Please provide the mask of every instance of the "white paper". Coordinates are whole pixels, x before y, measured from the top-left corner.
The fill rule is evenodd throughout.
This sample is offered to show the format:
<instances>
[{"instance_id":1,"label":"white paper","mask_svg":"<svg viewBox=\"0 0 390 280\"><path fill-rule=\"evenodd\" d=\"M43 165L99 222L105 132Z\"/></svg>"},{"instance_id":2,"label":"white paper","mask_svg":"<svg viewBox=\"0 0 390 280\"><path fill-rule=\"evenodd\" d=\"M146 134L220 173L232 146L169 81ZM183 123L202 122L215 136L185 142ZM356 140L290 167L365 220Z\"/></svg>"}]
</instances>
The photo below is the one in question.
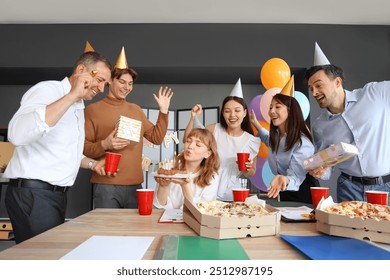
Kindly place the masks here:
<instances>
[{"instance_id":1,"label":"white paper","mask_svg":"<svg viewBox=\"0 0 390 280\"><path fill-rule=\"evenodd\" d=\"M279 207L277 208L281 211L281 215L285 218L291 220L297 220L295 221L304 220L310 220L303 215L306 214L310 214L313 209L310 208L306 206L302 206L298 207Z\"/></svg>"},{"instance_id":2,"label":"white paper","mask_svg":"<svg viewBox=\"0 0 390 280\"><path fill-rule=\"evenodd\" d=\"M250 196L245 199L245 203L250 203L257 204L263 207L265 207L266 203L265 200L260 199L256 196L258 195L253 195L251 196Z\"/></svg>"},{"instance_id":3,"label":"white paper","mask_svg":"<svg viewBox=\"0 0 390 280\"><path fill-rule=\"evenodd\" d=\"M148 236L93 236L87 240L70 252L62 257L61 260L141 260L142 258L154 239L154 237Z\"/></svg>"},{"instance_id":4,"label":"white paper","mask_svg":"<svg viewBox=\"0 0 390 280\"><path fill-rule=\"evenodd\" d=\"M338 204L334 202L332 196L330 196L327 198L325 200L323 196L322 198L318 204L317 209L324 210L328 207L333 205Z\"/></svg>"},{"instance_id":5,"label":"white paper","mask_svg":"<svg viewBox=\"0 0 390 280\"><path fill-rule=\"evenodd\" d=\"M181 209L166 209L160 219L159 222L183 222L183 210Z\"/></svg>"}]
</instances>

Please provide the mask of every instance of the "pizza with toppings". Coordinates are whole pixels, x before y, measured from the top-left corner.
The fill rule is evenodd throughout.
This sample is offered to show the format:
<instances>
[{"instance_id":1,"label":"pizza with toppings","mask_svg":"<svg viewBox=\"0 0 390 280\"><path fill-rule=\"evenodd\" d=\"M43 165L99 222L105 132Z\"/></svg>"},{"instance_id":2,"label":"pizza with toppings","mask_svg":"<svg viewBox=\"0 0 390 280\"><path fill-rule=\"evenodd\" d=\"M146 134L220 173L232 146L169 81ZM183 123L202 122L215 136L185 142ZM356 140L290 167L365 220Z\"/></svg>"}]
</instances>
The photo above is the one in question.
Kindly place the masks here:
<instances>
[{"instance_id":1,"label":"pizza with toppings","mask_svg":"<svg viewBox=\"0 0 390 280\"><path fill-rule=\"evenodd\" d=\"M374 219L378 221L390 221L390 207L385 205L373 204L361 201L345 201L338 204L327 207L324 211L333 214L343 215L351 217L359 217L363 219Z\"/></svg>"},{"instance_id":2,"label":"pizza with toppings","mask_svg":"<svg viewBox=\"0 0 390 280\"><path fill-rule=\"evenodd\" d=\"M225 202L215 200L211 201L201 202L197 203L198 209L204 214L219 217L249 217L260 216L270 214L265 208L257 204L252 203L236 202Z\"/></svg>"}]
</instances>

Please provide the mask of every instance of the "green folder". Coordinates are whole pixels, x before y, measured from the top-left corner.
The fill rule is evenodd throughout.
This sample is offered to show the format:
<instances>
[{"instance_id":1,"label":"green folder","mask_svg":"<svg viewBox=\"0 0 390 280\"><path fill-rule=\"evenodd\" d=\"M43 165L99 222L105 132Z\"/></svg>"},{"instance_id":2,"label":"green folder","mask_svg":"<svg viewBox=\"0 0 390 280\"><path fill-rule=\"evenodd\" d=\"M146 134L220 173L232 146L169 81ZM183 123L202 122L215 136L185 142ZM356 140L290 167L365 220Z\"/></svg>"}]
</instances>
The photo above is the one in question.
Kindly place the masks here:
<instances>
[{"instance_id":1,"label":"green folder","mask_svg":"<svg viewBox=\"0 0 390 280\"><path fill-rule=\"evenodd\" d=\"M229 239L219 240L197 236L182 236L168 235L164 237L163 244L156 254L155 259L170 260L249 260L249 258L245 251L237 239Z\"/></svg>"}]
</instances>

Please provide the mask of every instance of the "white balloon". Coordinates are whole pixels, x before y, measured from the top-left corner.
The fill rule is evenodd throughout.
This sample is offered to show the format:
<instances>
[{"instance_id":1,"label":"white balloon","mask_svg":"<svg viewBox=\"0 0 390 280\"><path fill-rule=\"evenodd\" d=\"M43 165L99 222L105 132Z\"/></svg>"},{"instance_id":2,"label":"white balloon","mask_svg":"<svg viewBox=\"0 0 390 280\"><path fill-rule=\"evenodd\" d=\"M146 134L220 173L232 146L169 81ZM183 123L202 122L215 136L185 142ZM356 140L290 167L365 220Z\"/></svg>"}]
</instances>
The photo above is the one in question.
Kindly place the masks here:
<instances>
[{"instance_id":1,"label":"white balloon","mask_svg":"<svg viewBox=\"0 0 390 280\"><path fill-rule=\"evenodd\" d=\"M264 119L267 123L270 123L270 118L268 114L270 105L273 97L275 94L280 93L281 89L282 88L278 88L274 87L276 88L271 88L264 93L260 101L260 111Z\"/></svg>"},{"instance_id":2,"label":"white balloon","mask_svg":"<svg viewBox=\"0 0 390 280\"><path fill-rule=\"evenodd\" d=\"M294 94L295 94L295 98L298 102L301 108L303 115L305 121L309 115L310 111L310 103L306 95L299 91L295 91Z\"/></svg>"}]
</instances>

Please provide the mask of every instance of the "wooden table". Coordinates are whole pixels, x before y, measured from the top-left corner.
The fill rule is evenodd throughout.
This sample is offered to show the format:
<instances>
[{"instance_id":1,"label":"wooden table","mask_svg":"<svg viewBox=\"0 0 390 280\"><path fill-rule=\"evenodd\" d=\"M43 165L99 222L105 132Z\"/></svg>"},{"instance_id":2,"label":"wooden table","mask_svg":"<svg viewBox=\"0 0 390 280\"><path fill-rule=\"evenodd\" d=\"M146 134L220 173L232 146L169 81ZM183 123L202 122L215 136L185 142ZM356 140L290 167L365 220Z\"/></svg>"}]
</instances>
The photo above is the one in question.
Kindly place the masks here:
<instances>
[{"instance_id":1,"label":"wooden table","mask_svg":"<svg viewBox=\"0 0 390 280\"><path fill-rule=\"evenodd\" d=\"M5 250L0 253L0 259L17 260L34 260L32 259L45 260L59 259L63 256L94 235L127 236L155 236L154 240L142 259L153 259L156 252L161 245L163 236L171 234L178 235L195 235L197 234L184 223L176 224L165 224L157 223L163 211L155 208L151 216L139 216L137 210L129 209L96 209L89 212L41 234ZM300 253L290 245L285 242L278 236L267 236L265 237L252 237L243 239L239 239L239 241L251 259L265 259L269 260L278 259L286 260L293 259L306 259L306 257ZM315 223L287 223L281 222L281 234L302 235L314 235L318 234L315 228Z\"/></svg>"}]
</instances>

